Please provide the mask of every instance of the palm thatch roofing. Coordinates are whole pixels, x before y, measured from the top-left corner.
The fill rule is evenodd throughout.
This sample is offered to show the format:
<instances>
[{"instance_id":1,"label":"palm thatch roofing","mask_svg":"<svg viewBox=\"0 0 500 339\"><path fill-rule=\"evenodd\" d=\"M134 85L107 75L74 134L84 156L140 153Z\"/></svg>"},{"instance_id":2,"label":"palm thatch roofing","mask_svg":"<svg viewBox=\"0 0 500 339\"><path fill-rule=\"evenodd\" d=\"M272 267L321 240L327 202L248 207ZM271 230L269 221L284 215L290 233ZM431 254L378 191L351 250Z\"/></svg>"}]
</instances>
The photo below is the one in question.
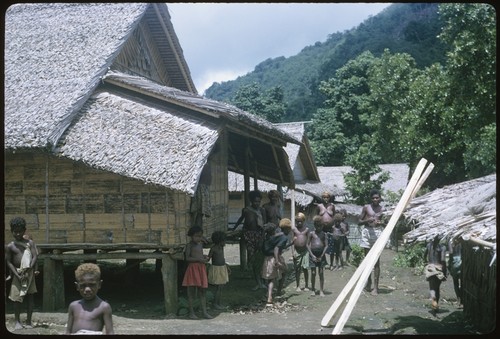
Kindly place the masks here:
<instances>
[{"instance_id":1,"label":"palm thatch roofing","mask_svg":"<svg viewBox=\"0 0 500 339\"><path fill-rule=\"evenodd\" d=\"M416 198L411 201L404 215L409 221L416 223L416 229L404 234L403 239L408 242L423 242L431 240L436 236L450 240L460 237L466 240L472 237L491 242L496 242L496 174L495 174L440 188Z\"/></svg>"},{"instance_id":2,"label":"palm thatch roofing","mask_svg":"<svg viewBox=\"0 0 500 339\"><path fill-rule=\"evenodd\" d=\"M404 191L409 181L409 164L378 164L382 171L386 171L390 174L390 179L382 185L382 190L397 193L400 191ZM318 166L318 170L322 182L338 187L341 191L345 192L345 188L344 174L351 172L353 169L349 166L340 166L328 167ZM372 179L377 177L381 174L377 174Z\"/></svg>"},{"instance_id":3,"label":"palm thatch roofing","mask_svg":"<svg viewBox=\"0 0 500 339\"><path fill-rule=\"evenodd\" d=\"M165 22L170 22L166 6L142 3L115 3L83 4L53 3L49 4L16 4L8 8L5 17L5 144L6 148L38 147L43 148L57 143L59 137L71 122L73 117L100 82L101 78L107 71L125 43L146 13L155 9L163 9L161 19ZM170 50L178 54L175 69L182 70L186 77L173 85L181 89L194 89L187 65L179 60L184 60L180 46L176 38L171 40ZM158 42L167 44L167 38L164 32Z\"/></svg>"},{"instance_id":4,"label":"palm thatch roofing","mask_svg":"<svg viewBox=\"0 0 500 339\"><path fill-rule=\"evenodd\" d=\"M271 182L294 185L294 180L284 147L288 142L300 144L300 141L266 121L230 105L207 99L196 94L192 81L165 4L131 3L84 4L19 4L10 7L6 13L5 46L5 150L17 152L24 150L42 150L115 173L184 192L191 195L195 192L202 169L217 141L224 137L229 148L228 169L244 174L246 151L251 153L252 164L251 173ZM168 70L171 84L167 86L137 75L130 75L111 70L115 59L128 39L144 20L151 27L162 26L162 31L151 30Z\"/></svg>"}]
</instances>

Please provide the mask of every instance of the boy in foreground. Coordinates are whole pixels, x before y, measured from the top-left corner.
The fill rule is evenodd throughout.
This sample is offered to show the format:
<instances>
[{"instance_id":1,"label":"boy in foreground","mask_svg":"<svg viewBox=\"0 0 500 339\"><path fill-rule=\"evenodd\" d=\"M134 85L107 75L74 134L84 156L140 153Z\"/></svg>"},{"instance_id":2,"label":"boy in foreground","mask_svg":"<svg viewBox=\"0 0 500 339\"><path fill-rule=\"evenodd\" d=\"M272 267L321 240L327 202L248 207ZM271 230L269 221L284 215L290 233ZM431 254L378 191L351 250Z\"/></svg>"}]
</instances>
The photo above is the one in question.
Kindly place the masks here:
<instances>
[{"instance_id":1,"label":"boy in foreground","mask_svg":"<svg viewBox=\"0 0 500 339\"><path fill-rule=\"evenodd\" d=\"M105 327L105 334L114 334L112 318L112 310L110 305L97 296L97 292L101 287L102 280L100 279L101 275L100 269L96 264L90 263L86 263L79 265L75 272L75 276L76 280L75 284L77 289L82 296L81 300L74 301L69 305L68 314L68 320L66 334L102 334Z\"/></svg>"}]
</instances>

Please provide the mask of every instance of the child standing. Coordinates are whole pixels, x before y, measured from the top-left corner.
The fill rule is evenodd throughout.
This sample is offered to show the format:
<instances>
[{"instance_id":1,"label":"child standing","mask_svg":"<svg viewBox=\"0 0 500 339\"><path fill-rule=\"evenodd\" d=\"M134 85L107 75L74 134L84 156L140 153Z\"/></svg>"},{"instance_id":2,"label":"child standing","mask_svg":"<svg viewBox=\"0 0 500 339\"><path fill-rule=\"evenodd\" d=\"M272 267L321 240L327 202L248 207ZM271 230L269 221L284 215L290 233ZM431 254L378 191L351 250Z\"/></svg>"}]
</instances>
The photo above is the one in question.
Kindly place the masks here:
<instances>
[{"instance_id":1,"label":"child standing","mask_svg":"<svg viewBox=\"0 0 500 339\"><path fill-rule=\"evenodd\" d=\"M294 237L292 250L292 254L294 266L296 282L296 291L299 292L303 290L300 288L300 281L301 271L304 275L305 285L303 291L309 291L308 285L309 281L308 273L309 265L309 253L307 247L307 242L309 230L305 224L305 215L302 213L298 213L295 219L296 225L292 230Z\"/></svg>"},{"instance_id":2,"label":"child standing","mask_svg":"<svg viewBox=\"0 0 500 339\"><path fill-rule=\"evenodd\" d=\"M342 256L343 246L343 230L341 225L343 218L342 214L336 213L334 216L334 225L332 231L333 247L334 251L335 263L335 270L340 270L343 268L344 264Z\"/></svg>"},{"instance_id":3,"label":"child standing","mask_svg":"<svg viewBox=\"0 0 500 339\"><path fill-rule=\"evenodd\" d=\"M342 217L341 228L343 232L342 235L343 249L345 250L346 254L346 260L344 261L344 265L349 266L350 258L350 254L352 250L348 238L349 233L350 235L350 229L349 225L346 221L347 217L347 212L345 208L341 208L340 210L339 208L339 213L341 213L343 218Z\"/></svg>"},{"instance_id":4,"label":"child standing","mask_svg":"<svg viewBox=\"0 0 500 339\"><path fill-rule=\"evenodd\" d=\"M268 280L268 287L267 306L272 306L273 301L273 297L272 293L275 282L276 281L278 285L277 290L277 295L281 294L287 270L286 262L282 254L284 249L291 245L287 236L291 229L290 224L285 222L280 224L280 228L271 223L265 224L266 239L263 245L263 252L265 256L264 263L262 267L262 278Z\"/></svg>"},{"instance_id":5,"label":"child standing","mask_svg":"<svg viewBox=\"0 0 500 339\"><path fill-rule=\"evenodd\" d=\"M69 305L68 312L68 318L66 334L103 334L102 330L105 328L106 334L110 335L114 334L112 318L112 310L110 305L97 296L97 292L101 287L102 282L100 269L96 264L90 263L83 263L75 270L76 288L82 297L81 300L74 301Z\"/></svg>"},{"instance_id":6,"label":"child standing","mask_svg":"<svg viewBox=\"0 0 500 339\"><path fill-rule=\"evenodd\" d=\"M37 251L35 243L30 239L24 237L26 230L26 220L20 217L15 217L10 222L11 233L15 239L6 246L5 258L12 277L12 282L9 297L10 300L14 301L15 325L15 331L24 328L32 328L32 317L34 305L34 295L37 291L34 276L37 263ZM20 323L20 309L25 297L27 304L27 317L25 327Z\"/></svg>"},{"instance_id":7,"label":"child standing","mask_svg":"<svg viewBox=\"0 0 500 339\"><path fill-rule=\"evenodd\" d=\"M323 225L322 218L317 215L313 219L315 230L310 232L309 231L307 247L309 252L309 263L311 270L311 283L312 291L311 295L314 296L316 295L315 285L316 277L316 268L318 268L319 273L320 291L320 296L324 297L324 268L327 264L325 255L327 247L326 241L326 235L323 231Z\"/></svg>"},{"instance_id":8,"label":"child standing","mask_svg":"<svg viewBox=\"0 0 500 339\"><path fill-rule=\"evenodd\" d=\"M427 264L425 270L426 279L429 283L432 310L436 311L438 309L440 294L440 286L442 282L446 280L447 273L446 260L446 246L439 244L439 237L437 234L433 240L428 243L425 250L424 257Z\"/></svg>"},{"instance_id":9,"label":"child standing","mask_svg":"<svg viewBox=\"0 0 500 339\"><path fill-rule=\"evenodd\" d=\"M226 235L224 231L217 231L212 234L211 238L214 245L211 248L209 252L208 257L212 262L208 269L208 283L212 285L216 285L216 290L213 305L215 309L221 310L225 308L221 304L221 296L223 287L229 280L230 269L225 261L224 250Z\"/></svg>"},{"instance_id":10,"label":"child standing","mask_svg":"<svg viewBox=\"0 0 500 339\"><path fill-rule=\"evenodd\" d=\"M193 226L188 230L188 235L192 239L186 246L185 254L188 265L181 285L187 287L188 300L190 315L190 319L197 319L193 305L195 294L199 293L203 316L209 320L213 317L207 313L206 300L206 290L208 287L208 279L207 275L206 264L209 260L207 256L203 254L203 231L201 227L197 226Z\"/></svg>"}]
</instances>

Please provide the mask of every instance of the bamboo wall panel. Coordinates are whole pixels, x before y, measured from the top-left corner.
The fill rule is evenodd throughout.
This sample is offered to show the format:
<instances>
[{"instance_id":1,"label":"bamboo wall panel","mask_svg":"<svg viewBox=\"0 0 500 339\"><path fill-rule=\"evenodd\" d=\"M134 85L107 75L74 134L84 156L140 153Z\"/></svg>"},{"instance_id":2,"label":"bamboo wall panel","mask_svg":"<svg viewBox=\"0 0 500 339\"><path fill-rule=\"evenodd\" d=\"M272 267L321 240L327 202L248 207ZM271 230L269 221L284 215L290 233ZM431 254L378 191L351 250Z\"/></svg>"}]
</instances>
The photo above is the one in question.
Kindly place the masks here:
<instances>
[{"instance_id":1,"label":"bamboo wall panel","mask_svg":"<svg viewBox=\"0 0 500 339\"><path fill-rule=\"evenodd\" d=\"M33 235L35 241L39 243L116 243L137 242L160 243L174 247L185 244L189 241L187 233L191 225L191 208L192 198L184 193L153 185L147 185L139 181L89 167L63 158L49 157L44 154L20 153L6 154L5 189L5 213L4 217L6 239L12 239L9 225L10 219L16 216L24 217L28 224L28 233ZM220 150L209 160L212 180L209 186L210 215L203 218L205 235L209 237L215 230L227 230L227 170L226 155Z\"/></svg>"},{"instance_id":2,"label":"bamboo wall panel","mask_svg":"<svg viewBox=\"0 0 500 339\"><path fill-rule=\"evenodd\" d=\"M496 260L491 267L489 266L493 257L491 250L482 247L474 244L470 241L464 241L462 247L462 279L464 314L464 318L480 331L484 333L491 332L496 326L496 289L497 285L496 268Z\"/></svg>"}]
</instances>

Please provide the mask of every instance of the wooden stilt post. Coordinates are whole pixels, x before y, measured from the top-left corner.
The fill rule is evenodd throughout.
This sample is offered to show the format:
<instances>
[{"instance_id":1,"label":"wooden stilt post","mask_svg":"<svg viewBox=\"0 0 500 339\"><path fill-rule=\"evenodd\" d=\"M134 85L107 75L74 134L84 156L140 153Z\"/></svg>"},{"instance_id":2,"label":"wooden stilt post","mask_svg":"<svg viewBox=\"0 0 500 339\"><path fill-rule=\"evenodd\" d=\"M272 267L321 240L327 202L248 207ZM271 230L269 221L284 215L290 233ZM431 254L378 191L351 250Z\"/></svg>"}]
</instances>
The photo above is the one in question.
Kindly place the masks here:
<instances>
[{"instance_id":1,"label":"wooden stilt post","mask_svg":"<svg viewBox=\"0 0 500 339\"><path fill-rule=\"evenodd\" d=\"M43 293L42 310L45 312L52 312L65 307L64 272L63 260L56 260L49 258L45 258L43 266Z\"/></svg>"},{"instance_id":2,"label":"wooden stilt post","mask_svg":"<svg viewBox=\"0 0 500 339\"><path fill-rule=\"evenodd\" d=\"M164 295L165 305L165 309L166 315L175 317L177 315L178 307L178 279L177 262L170 254L166 254L162 260L162 274Z\"/></svg>"},{"instance_id":3,"label":"wooden stilt post","mask_svg":"<svg viewBox=\"0 0 500 339\"><path fill-rule=\"evenodd\" d=\"M348 318L374 266L386 244L389 237L399 218L410 199L416 193L414 189L421 187L426 178L430 174L430 170L426 175L421 176L427 161L423 158L419 163L409 183L388 224L370 251L337 298L332 306L323 317L321 325L326 327L345 301L347 296L351 295L343 313L333 330L333 334L339 334Z\"/></svg>"}]
</instances>

